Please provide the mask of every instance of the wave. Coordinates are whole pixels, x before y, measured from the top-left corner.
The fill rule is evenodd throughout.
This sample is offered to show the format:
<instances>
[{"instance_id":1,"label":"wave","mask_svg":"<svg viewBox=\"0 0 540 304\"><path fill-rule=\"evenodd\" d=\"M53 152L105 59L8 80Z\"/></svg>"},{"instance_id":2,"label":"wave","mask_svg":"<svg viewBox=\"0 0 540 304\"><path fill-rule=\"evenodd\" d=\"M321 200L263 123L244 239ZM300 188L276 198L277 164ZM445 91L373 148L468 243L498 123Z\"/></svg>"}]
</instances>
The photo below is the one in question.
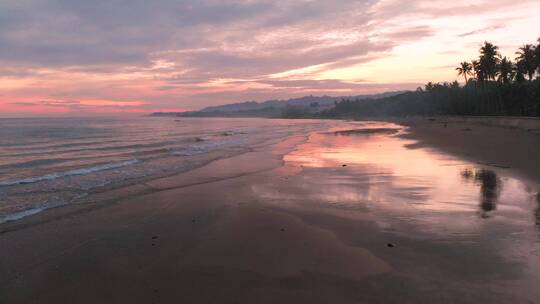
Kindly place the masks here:
<instances>
[{"instance_id":1,"label":"wave","mask_svg":"<svg viewBox=\"0 0 540 304\"><path fill-rule=\"evenodd\" d=\"M127 150L131 149L135 150L143 148L148 148L161 147L165 148L171 145L189 143L200 141L201 137L189 137L173 140L163 141L148 143L137 143L148 141L142 139L134 140L132 144L127 144L126 142L118 141L113 141L95 142L95 145L90 145L93 143L84 143L79 145L78 143L50 146L41 147L30 149L24 147L24 151L40 150L35 152L23 152L19 149L10 154L3 154L2 157L13 157L32 156L49 155L66 154L70 154L78 152L101 151ZM109 144L112 143L123 143L120 145L113 145L95 146L98 144ZM77 147L74 149L55 149L58 148L62 148L64 147L68 148L71 147Z\"/></svg>"},{"instance_id":2,"label":"wave","mask_svg":"<svg viewBox=\"0 0 540 304\"><path fill-rule=\"evenodd\" d=\"M247 139L241 138L237 138L237 139L208 142L191 146L185 149L179 151L175 151L171 152L171 155L178 156L192 156L209 152L220 148L224 148L232 145L236 145L245 143ZM204 142L207 139L202 138Z\"/></svg>"},{"instance_id":3,"label":"wave","mask_svg":"<svg viewBox=\"0 0 540 304\"><path fill-rule=\"evenodd\" d=\"M47 209L46 207L37 207L39 208L35 208L22 211L10 214L4 216L0 216L0 224L18 220L28 216L34 215L43 211Z\"/></svg>"},{"instance_id":4,"label":"wave","mask_svg":"<svg viewBox=\"0 0 540 304\"><path fill-rule=\"evenodd\" d=\"M96 172L113 169L120 168L126 166L135 164L139 162L138 158L126 161L110 163L84 168L77 169L61 172L57 172L41 176L27 178L15 180L0 181L0 187L11 186L21 184L26 184L39 182L41 181L52 180L64 177L78 175L83 175Z\"/></svg>"},{"instance_id":5,"label":"wave","mask_svg":"<svg viewBox=\"0 0 540 304\"><path fill-rule=\"evenodd\" d=\"M35 159L37 160L33 160L22 162L16 163L4 164L0 165L0 171L3 170L13 168L20 169L29 168L47 165L55 164L73 160L73 159ZM79 160L80 158L78 159L74 159L75 160Z\"/></svg>"}]
</instances>

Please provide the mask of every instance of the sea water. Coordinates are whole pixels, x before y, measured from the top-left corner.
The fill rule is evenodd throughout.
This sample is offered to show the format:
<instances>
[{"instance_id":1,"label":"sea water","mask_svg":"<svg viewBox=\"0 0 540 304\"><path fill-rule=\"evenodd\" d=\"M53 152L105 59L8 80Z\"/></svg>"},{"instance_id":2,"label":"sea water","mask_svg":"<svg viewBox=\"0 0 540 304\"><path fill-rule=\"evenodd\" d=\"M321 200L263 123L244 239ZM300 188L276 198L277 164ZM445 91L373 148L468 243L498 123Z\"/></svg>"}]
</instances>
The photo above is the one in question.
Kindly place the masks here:
<instances>
[{"instance_id":1,"label":"sea water","mask_svg":"<svg viewBox=\"0 0 540 304\"><path fill-rule=\"evenodd\" d=\"M49 208L77 203L82 198L94 192L140 182L144 180L177 174L203 165L211 160L246 152L252 145L286 137L293 134L306 134L329 123L312 120L295 121L291 120L235 118L159 118L153 117L73 118L13 118L0 120L0 223L17 220L23 217L38 213Z\"/></svg>"}]
</instances>

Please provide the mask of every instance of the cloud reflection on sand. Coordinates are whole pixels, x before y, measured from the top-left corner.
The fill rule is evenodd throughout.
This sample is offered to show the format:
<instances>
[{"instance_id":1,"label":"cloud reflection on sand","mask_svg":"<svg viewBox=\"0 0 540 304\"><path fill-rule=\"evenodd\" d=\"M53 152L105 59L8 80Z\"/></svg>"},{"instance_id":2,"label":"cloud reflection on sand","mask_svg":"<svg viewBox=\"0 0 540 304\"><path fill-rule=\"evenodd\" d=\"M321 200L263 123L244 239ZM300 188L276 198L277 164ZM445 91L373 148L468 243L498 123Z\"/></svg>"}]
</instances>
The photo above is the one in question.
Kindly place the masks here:
<instances>
[{"instance_id":1,"label":"cloud reflection on sand","mask_svg":"<svg viewBox=\"0 0 540 304\"><path fill-rule=\"evenodd\" d=\"M302 145L295 151L285 156L286 167L297 170L300 166L305 174L300 174L301 183L284 186L261 185L256 190L263 196L280 202L295 201L310 202L315 206L336 210L361 210L364 218L367 211L382 225L411 225L419 231L448 235L478 234L492 225L504 224L508 230L520 230L530 226L535 206L533 195L523 182L501 171L484 168L431 149L422 148L410 149L412 142L395 135L367 133L366 134L328 133L313 134L308 142ZM360 124L362 128L396 128L394 124Z\"/></svg>"}]
</instances>

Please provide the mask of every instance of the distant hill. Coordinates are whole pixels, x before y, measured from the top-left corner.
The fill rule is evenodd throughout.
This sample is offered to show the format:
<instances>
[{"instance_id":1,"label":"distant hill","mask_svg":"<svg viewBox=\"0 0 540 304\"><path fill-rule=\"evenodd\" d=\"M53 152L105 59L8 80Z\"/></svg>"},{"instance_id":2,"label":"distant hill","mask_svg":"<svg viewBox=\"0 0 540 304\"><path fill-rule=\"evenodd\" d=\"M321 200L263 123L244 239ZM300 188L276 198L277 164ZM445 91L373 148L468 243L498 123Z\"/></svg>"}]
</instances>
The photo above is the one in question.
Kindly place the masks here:
<instances>
[{"instance_id":1,"label":"distant hill","mask_svg":"<svg viewBox=\"0 0 540 304\"><path fill-rule=\"evenodd\" d=\"M251 101L208 107L199 111L183 112L155 112L150 115L155 116L202 117L280 117L285 109L294 108L304 108L308 109L312 112L318 112L330 109L339 101L345 99L378 99L398 95L406 91L399 91L397 92L388 92L377 94L368 95L346 96L333 97L331 96L307 96L285 100L270 100L262 102Z\"/></svg>"}]
</instances>

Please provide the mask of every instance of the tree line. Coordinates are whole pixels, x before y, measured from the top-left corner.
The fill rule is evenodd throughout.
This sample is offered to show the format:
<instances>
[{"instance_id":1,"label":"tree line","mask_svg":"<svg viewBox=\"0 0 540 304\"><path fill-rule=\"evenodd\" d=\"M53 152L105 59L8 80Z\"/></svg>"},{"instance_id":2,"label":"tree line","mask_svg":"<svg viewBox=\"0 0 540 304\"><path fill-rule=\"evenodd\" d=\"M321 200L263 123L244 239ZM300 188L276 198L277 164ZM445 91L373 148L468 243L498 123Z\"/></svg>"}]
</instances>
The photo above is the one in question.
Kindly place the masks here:
<instances>
[{"instance_id":1,"label":"tree line","mask_svg":"<svg viewBox=\"0 0 540 304\"><path fill-rule=\"evenodd\" d=\"M438 83L429 82L422 88L395 96L377 99L342 100L336 103L334 108L316 114L310 113L286 113L288 117L354 118L359 117L422 115L494 115L517 116L533 116L540 117L540 37L536 44L525 44L517 50L514 59L501 55L497 46L487 41L482 44L479 50L479 57L474 60L461 62L456 69L458 76L463 77L465 82L462 86L457 81Z\"/></svg>"},{"instance_id":2,"label":"tree line","mask_svg":"<svg viewBox=\"0 0 540 304\"><path fill-rule=\"evenodd\" d=\"M515 58L514 62L509 58L500 54L498 46L486 41L479 50L480 54L479 58L470 62L466 61L462 62L456 69L459 75L464 77L466 85L468 82L468 76L473 76L472 80L482 83L493 81L506 84L514 82L522 83L525 82L527 77L529 81L533 81L536 74L540 72L540 37L537 45L531 44L524 44L516 53L517 57Z\"/></svg>"}]
</instances>

